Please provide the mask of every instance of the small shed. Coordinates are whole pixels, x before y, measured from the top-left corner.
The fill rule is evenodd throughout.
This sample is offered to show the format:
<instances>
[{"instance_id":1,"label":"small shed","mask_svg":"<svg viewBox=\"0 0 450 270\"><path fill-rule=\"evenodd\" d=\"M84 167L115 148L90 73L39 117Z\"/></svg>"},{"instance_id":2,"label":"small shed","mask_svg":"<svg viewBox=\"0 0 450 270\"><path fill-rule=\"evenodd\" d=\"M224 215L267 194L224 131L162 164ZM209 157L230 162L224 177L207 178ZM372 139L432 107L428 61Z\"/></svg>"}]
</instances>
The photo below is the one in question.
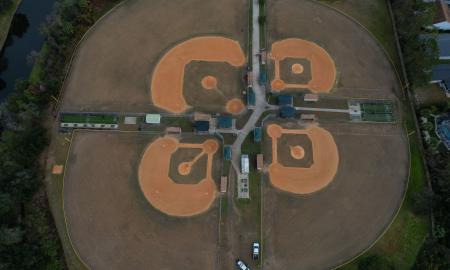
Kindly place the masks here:
<instances>
[{"instance_id":1,"label":"small shed","mask_svg":"<svg viewBox=\"0 0 450 270\"><path fill-rule=\"evenodd\" d=\"M252 88L250 87L248 88L247 97L247 104L253 106L256 104L256 97L254 92Z\"/></svg>"},{"instance_id":2,"label":"small shed","mask_svg":"<svg viewBox=\"0 0 450 270\"><path fill-rule=\"evenodd\" d=\"M253 136L254 138L254 142L257 143L261 142L262 136L262 131L261 127L255 127Z\"/></svg>"},{"instance_id":3,"label":"small shed","mask_svg":"<svg viewBox=\"0 0 450 270\"><path fill-rule=\"evenodd\" d=\"M264 166L263 154L258 154L257 157L257 169L258 171L262 171Z\"/></svg>"},{"instance_id":4,"label":"small shed","mask_svg":"<svg viewBox=\"0 0 450 270\"><path fill-rule=\"evenodd\" d=\"M247 84L250 88L252 86L253 82L253 73L252 71L248 71L247 74Z\"/></svg>"},{"instance_id":5,"label":"small shed","mask_svg":"<svg viewBox=\"0 0 450 270\"><path fill-rule=\"evenodd\" d=\"M232 147L230 145L226 145L225 147L224 145L224 159L229 161L230 159L231 161L232 155Z\"/></svg>"},{"instance_id":6,"label":"small shed","mask_svg":"<svg viewBox=\"0 0 450 270\"><path fill-rule=\"evenodd\" d=\"M295 108L290 106L285 106L280 108L280 116L283 118L291 118L295 116L296 112Z\"/></svg>"},{"instance_id":7,"label":"small shed","mask_svg":"<svg viewBox=\"0 0 450 270\"><path fill-rule=\"evenodd\" d=\"M227 192L228 180L227 176L222 176L221 179L220 187L220 191L221 193L225 193Z\"/></svg>"},{"instance_id":8,"label":"small shed","mask_svg":"<svg viewBox=\"0 0 450 270\"><path fill-rule=\"evenodd\" d=\"M161 115L159 114L146 114L145 122L148 124L160 124L161 120Z\"/></svg>"},{"instance_id":9,"label":"small shed","mask_svg":"<svg viewBox=\"0 0 450 270\"><path fill-rule=\"evenodd\" d=\"M137 117L131 116L126 116L124 119L124 124L129 125L133 125L137 124Z\"/></svg>"},{"instance_id":10,"label":"small shed","mask_svg":"<svg viewBox=\"0 0 450 270\"><path fill-rule=\"evenodd\" d=\"M233 120L231 116L225 115L223 115L218 117L218 128L221 129L228 129L232 128L232 120Z\"/></svg>"},{"instance_id":11,"label":"small shed","mask_svg":"<svg viewBox=\"0 0 450 270\"><path fill-rule=\"evenodd\" d=\"M167 127L166 129L166 133L179 134L181 134L182 130L180 127Z\"/></svg>"},{"instance_id":12,"label":"small shed","mask_svg":"<svg viewBox=\"0 0 450 270\"><path fill-rule=\"evenodd\" d=\"M292 106L293 104L293 96L289 95L279 95L278 98L278 105L281 106Z\"/></svg>"},{"instance_id":13,"label":"small shed","mask_svg":"<svg viewBox=\"0 0 450 270\"><path fill-rule=\"evenodd\" d=\"M317 102L319 100L319 96L316 94L305 94L304 99L305 102Z\"/></svg>"},{"instance_id":14,"label":"small shed","mask_svg":"<svg viewBox=\"0 0 450 270\"><path fill-rule=\"evenodd\" d=\"M261 71L259 75L259 80L260 84L264 84L263 85L267 82L267 75L265 71L266 69L265 70L265 65L262 65Z\"/></svg>"},{"instance_id":15,"label":"small shed","mask_svg":"<svg viewBox=\"0 0 450 270\"><path fill-rule=\"evenodd\" d=\"M210 124L209 121L205 121L201 120L203 121L195 121L195 128L197 132L209 132L209 128Z\"/></svg>"},{"instance_id":16,"label":"small shed","mask_svg":"<svg viewBox=\"0 0 450 270\"><path fill-rule=\"evenodd\" d=\"M194 112L193 117L194 121L208 121L212 118L210 114L207 114L199 112Z\"/></svg>"},{"instance_id":17,"label":"small shed","mask_svg":"<svg viewBox=\"0 0 450 270\"><path fill-rule=\"evenodd\" d=\"M316 115L314 114L301 114L301 115L300 119L304 121L315 121L316 119Z\"/></svg>"}]
</instances>

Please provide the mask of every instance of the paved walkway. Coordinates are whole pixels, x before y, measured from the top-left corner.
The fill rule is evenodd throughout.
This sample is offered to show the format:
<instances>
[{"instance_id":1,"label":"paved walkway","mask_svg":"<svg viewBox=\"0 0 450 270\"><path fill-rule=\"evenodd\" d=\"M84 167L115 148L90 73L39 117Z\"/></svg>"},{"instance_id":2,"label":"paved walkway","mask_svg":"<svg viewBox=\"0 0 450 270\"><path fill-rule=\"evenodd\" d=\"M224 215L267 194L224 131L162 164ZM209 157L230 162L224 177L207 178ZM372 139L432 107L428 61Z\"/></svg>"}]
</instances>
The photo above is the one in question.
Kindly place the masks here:
<instances>
[{"instance_id":1,"label":"paved walkway","mask_svg":"<svg viewBox=\"0 0 450 270\"><path fill-rule=\"evenodd\" d=\"M253 90L255 94L256 98L255 108L249 119L245 125L239 132L237 138L232 146L232 161L233 167L239 176L240 167L239 163L241 155L241 148L242 144L247 136L254 128L259 118L260 118L266 107L265 95L265 91L264 87L259 84L260 67L260 63L258 54L260 53L260 30L258 21L259 13L259 5L258 0L253 0L253 20L252 53L253 75Z\"/></svg>"}]
</instances>

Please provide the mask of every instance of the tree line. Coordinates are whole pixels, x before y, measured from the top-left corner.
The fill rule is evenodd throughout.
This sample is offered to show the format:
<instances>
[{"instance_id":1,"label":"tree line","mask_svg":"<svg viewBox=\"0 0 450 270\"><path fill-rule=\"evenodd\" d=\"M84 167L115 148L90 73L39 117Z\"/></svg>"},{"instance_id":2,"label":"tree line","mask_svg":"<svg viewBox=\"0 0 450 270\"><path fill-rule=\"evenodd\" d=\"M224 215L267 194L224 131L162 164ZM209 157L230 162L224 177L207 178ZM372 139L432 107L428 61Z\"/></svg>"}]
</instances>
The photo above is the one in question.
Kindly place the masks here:
<instances>
[{"instance_id":1,"label":"tree line","mask_svg":"<svg viewBox=\"0 0 450 270\"><path fill-rule=\"evenodd\" d=\"M391 0L393 11L395 17L399 39L402 49L403 57L407 74L411 84L416 87L427 85L431 79L431 73L432 67L438 63L438 48L435 39L420 38L422 34L427 33L432 35L437 34L427 27L432 25L436 11L436 7L435 3L426 3L422 0Z\"/></svg>"},{"instance_id":2,"label":"tree line","mask_svg":"<svg viewBox=\"0 0 450 270\"><path fill-rule=\"evenodd\" d=\"M0 14L3 13L3 12L11 7L13 3L13 0L0 0Z\"/></svg>"},{"instance_id":3,"label":"tree line","mask_svg":"<svg viewBox=\"0 0 450 270\"><path fill-rule=\"evenodd\" d=\"M44 185L43 186L44 172L41 161L46 158L41 154L49 144L49 135L43 123L48 118L52 100L52 96L58 96L68 63L77 43L85 32L95 21L94 3L87 0L60 0L55 5L54 10L42 28L42 32L45 37L46 49L42 51L37 62L41 70L39 78L31 83L27 80L19 81L14 92L0 107L0 269L31 269L66 269L61 245L49 208ZM0 0L0 11L7 4L8 0Z\"/></svg>"},{"instance_id":4,"label":"tree line","mask_svg":"<svg viewBox=\"0 0 450 270\"><path fill-rule=\"evenodd\" d=\"M428 143L426 147L426 156L427 164L430 174L433 192L430 190L425 190L419 194L415 194L415 211L419 214L430 214L433 210L434 218L434 233L428 237L416 261L416 265L414 270L430 269L431 270L450 269L450 153L442 143L438 144ZM447 101L443 103L434 105L430 107L423 108L418 111L419 116L428 118L432 115L437 115L450 112L450 105ZM430 133L434 131L434 124Z\"/></svg>"},{"instance_id":5,"label":"tree line","mask_svg":"<svg viewBox=\"0 0 450 270\"><path fill-rule=\"evenodd\" d=\"M413 197L415 201L415 213L429 215L433 212L435 229L434 234L429 236L426 240L415 263L414 270L445 270L450 269L450 201L450 156L446 149L437 150L434 144L429 144L425 153L433 191L426 189ZM432 25L436 10L435 3L425 3L421 0L391 0L394 14L396 19L397 27L408 77L413 88L429 84L432 67L438 63L438 48L435 39L420 37L425 33L433 36L438 34L427 28ZM434 114L450 111L447 102L432 108Z\"/></svg>"}]
</instances>

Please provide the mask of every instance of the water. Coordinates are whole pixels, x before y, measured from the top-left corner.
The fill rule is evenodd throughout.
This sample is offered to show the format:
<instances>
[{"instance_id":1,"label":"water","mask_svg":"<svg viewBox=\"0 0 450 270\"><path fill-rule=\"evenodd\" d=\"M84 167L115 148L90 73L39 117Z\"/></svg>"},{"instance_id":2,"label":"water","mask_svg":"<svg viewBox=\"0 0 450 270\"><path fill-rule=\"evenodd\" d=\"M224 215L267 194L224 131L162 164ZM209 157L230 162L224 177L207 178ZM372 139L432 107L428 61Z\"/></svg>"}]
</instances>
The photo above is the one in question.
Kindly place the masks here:
<instances>
[{"instance_id":1,"label":"water","mask_svg":"<svg viewBox=\"0 0 450 270\"><path fill-rule=\"evenodd\" d=\"M14 91L15 83L18 79L27 79L33 67L28 63L27 58L33 51L39 51L43 45L44 39L39 30L41 26L45 21L47 17L51 12L54 4L57 0L22 0L22 1L16 13L20 26L18 30L18 35L10 35L9 40L5 43L3 52L0 58L0 80L3 80L6 85L0 92L0 102L2 102ZM17 16L17 14L23 14L26 16ZM27 25L26 20L28 23L28 28Z\"/></svg>"}]
</instances>

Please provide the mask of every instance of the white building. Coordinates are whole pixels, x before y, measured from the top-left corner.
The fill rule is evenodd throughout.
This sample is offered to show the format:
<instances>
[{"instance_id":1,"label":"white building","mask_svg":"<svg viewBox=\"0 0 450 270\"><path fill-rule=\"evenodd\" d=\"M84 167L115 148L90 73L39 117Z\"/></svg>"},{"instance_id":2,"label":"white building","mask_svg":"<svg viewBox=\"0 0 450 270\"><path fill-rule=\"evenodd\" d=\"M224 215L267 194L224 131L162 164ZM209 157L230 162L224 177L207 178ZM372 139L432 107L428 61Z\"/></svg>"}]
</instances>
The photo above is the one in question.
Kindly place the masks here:
<instances>
[{"instance_id":1,"label":"white building","mask_svg":"<svg viewBox=\"0 0 450 270\"><path fill-rule=\"evenodd\" d=\"M242 155L241 160L241 170L242 174L249 174L249 156L247 155Z\"/></svg>"},{"instance_id":2,"label":"white building","mask_svg":"<svg viewBox=\"0 0 450 270\"><path fill-rule=\"evenodd\" d=\"M433 23L433 27L440 30L450 30L450 9L447 3L443 0L437 0L436 5L437 3L436 16Z\"/></svg>"},{"instance_id":3,"label":"white building","mask_svg":"<svg viewBox=\"0 0 450 270\"><path fill-rule=\"evenodd\" d=\"M146 114L146 117L145 122L148 124L160 124L161 120L161 115L159 114Z\"/></svg>"}]
</instances>

